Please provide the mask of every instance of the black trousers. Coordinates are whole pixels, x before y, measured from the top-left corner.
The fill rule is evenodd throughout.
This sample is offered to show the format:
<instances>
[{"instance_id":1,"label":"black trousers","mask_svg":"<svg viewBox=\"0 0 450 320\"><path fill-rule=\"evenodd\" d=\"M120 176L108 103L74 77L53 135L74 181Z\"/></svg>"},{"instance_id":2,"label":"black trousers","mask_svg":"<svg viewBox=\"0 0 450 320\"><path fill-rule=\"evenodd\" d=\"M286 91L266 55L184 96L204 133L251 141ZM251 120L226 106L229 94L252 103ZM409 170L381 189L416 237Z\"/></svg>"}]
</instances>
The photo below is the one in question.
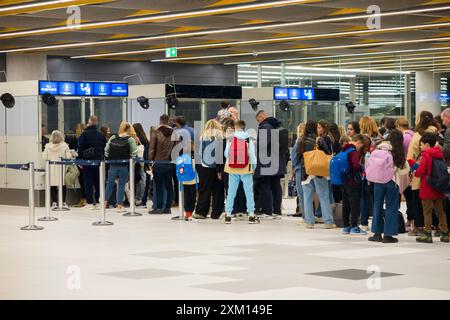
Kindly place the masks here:
<instances>
[{"instance_id":1,"label":"black trousers","mask_svg":"<svg viewBox=\"0 0 450 320\"><path fill-rule=\"evenodd\" d=\"M86 201L88 204L99 203L100 192L99 187L99 167L97 166L84 166L83 169L84 178L85 186Z\"/></svg>"},{"instance_id":2,"label":"black trousers","mask_svg":"<svg viewBox=\"0 0 450 320\"><path fill-rule=\"evenodd\" d=\"M412 190L412 205L414 220L414 227L419 227L423 228L424 226L424 218L423 213L422 202L419 196L419 190Z\"/></svg>"},{"instance_id":3,"label":"black trousers","mask_svg":"<svg viewBox=\"0 0 450 320\"><path fill-rule=\"evenodd\" d=\"M211 203L211 197L212 199L212 205L211 218L216 219L220 217L224 210L224 202L225 198L224 193L224 184L223 180L219 180L217 176L216 168L208 168L201 166L197 167L199 176L199 195L198 202L196 208L196 213L202 215L206 217L210 209Z\"/></svg>"},{"instance_id":4,"label":"black trousers","mask_svg":"<svg viewBox=\"0 0 450 320\"><path fill-rule=\"evenodd\" d=\"M344 227L358 227L358 220L360 215L361 191L361 184L352 185L344 184L342 190L343 200L342 213L343 219L343 223Z\"/></svg>"},{"instance_id":5,"label":"black trousers","mask_svg":"<svg viewBox=\"0 0 450 320\"><path fill-rule=\"evenodd\" d=\"M406 213L407 215L407 220L409 221L414 220L414 212L412 196L412 191L411 186L408 186L403 193L404 196L406 201L407 209Z\"/></svg>"},{"instance_id":6,"label":"black trousers","mask_svg":"<svg viewBox=\"0 0 450 320\"><path fill-rule=\"evenodd\" d=\"M340 203L342 200L342 191L340 186L336 185L331 185L332 187L332 191L333 195L334 203Z\"/></svg>"},{"instance_id":7,"label":"black trousers","mask_svg":"<svg viewBox=\"0 0 450 320\"><path fill-rule=\"evenodd\" d=\"M234 202L232 214L241 213L247 212L246 202L246 198L245 193L243 187L242 181L240 181L239 184ZM228 174L224 172L224 179L223 177L225 191L229 190L228 189Z\"/></svg>"},{"instance_id":8,"label":"black trousers","mask_svg":"<svg viewBox=\"0 0 450 320\"><path fill-rule=\"evenodd\" d=\"M258 191L257 203L256 208L260 209L260 212L266 214L270 215L275 214L281 215L282 190L280 182L281 176L263 176L258 178L257 177Z\"/></svg>"},{"instance_id":9,"label":"black trousers","mask_svg":"<svg viewBox=\"0 0 450 320\"><path fill-rule=\"evenodd\" d=\"M86 198L85 190L85 186L83 170L79 165L78 168L80 173L79 178L80 189L81 193L81 198L84 199Z\"/></svg>"},{"instance_id":10,"label":"black trousers","mask_svg":"<svg viewBox=\"0 0 450 320\"><path fill-rule=\"evenodd\" d=\"M58 203L58 187L56 186L51 186L50 190L51 192L51 200L52 204L54 202ZM67 191L66 186L63 186L63 202L66 202L66 193Z\"/></svg>"},{"instance_id":11,"label":"black trousers","mask_svg":"<svg viewBox=\"0 0 450 320\"><path fill-rule=\"evenodd\" d=\"M196 188L195 184L193 185L183 185L183 196L184 204L183 204L185 212L191 212L191 213L195 210L196 200Z\"/></svg>"}]
</instances>

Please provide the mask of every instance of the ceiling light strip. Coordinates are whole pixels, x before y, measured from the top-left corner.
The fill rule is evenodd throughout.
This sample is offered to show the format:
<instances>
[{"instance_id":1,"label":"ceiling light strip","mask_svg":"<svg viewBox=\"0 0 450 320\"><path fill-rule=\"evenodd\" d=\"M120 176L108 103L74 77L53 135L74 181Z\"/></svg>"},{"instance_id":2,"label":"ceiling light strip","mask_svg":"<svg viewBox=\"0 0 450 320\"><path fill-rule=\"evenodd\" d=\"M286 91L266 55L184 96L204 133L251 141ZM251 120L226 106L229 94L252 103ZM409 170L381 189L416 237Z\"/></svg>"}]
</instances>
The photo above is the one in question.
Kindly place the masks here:
<instances>
[{"instance_id":1,"label":"ceiling light strip","mask_svg":"<svg viewBox=\"0 0 450 320\"><path fill-rule=\"evenodd\" d=\"M282 1L275 1L242 5L213 8L177 13L170 13L140 17L108 21L87 23L81 24L79 25L77 30L81 30L91 28L107 27L154 22L160 22L169 20L182 19L213 15L223 14L253 10L271 8L275 6L286 6L300 4L310 0L284 0ZM48 33L69 31L73 30L71 26L60 26L62 27L41 28L41 29L18 31L0 34L0 38L24 36L43 33Z\"/></svg>"},{"instance_id":2,"label":"ceiling light strip","mask_svg":"<svg viewBox=\"0 0 450 320\"><path fill-rule=\"evenodd\" d=\"M223 64L226 65L230 65L253 64L261 64L272 63L289 62L286 64L294 64L298 61L306 61L313 60L328 59L345 57L368 56L374 56L381 55L402 53L417 52L426 52L433 51L450 50L450 46L445 46L447 47L435 48L411 49L405 50L385 51L381 52L359 53L352 54L334 55L328 55L320 57L309 57L291 58L277 59L259 60L251 61L229 62Z\"/></svg>"},{"instance_id":3,"label":"ceiling light strip","mask_svg":"<svg viewBox=\"0 0 450 320\"><path fill-rule=\"evenodd\" d=\"M178 50L200 49L213 48L218 48L223 47L256 44L261 44L273 42L283 42L295 40L302 40L334 37L352 35L371 33L382 33L386 32L399 31L435 28L450 26L450 22L446 23L442 23L426 25L419 25L400 27L396 27L383 29L373 30L353 31L333 33L299 36L295 36L272 38L254 40L240 41L226 42L210 44L186 46L177 47ZM164 48L156 49L140 50L108 53L85 55L75 56L71 57L75 59L84 58L107 57L129 55L137 55L158 52L165 52Z\"/></svg>"},{"instance_id":4,"label":"ceiling light strip","mask_svg":"<svg viewBox=\"0 0 450 320\"><path fill-rule=\"evenodd\" d=\"M144 37L108 40L97 41L93 42L73 43L69 44L42 46L38 47L10 49L0 51L0 53L15 52L22 52L42 50L49 50L80 47L93 46L141 42L166 39L200 36L214 34L250 31L264 29L269 29L282 28L292 26L307 25L351 20L362 19L370 17L374 15L356 15L344 17L332 18L304 21L286 23L268 24L224 29L214 30L207 30L181 33L157 35L157 36ZM450 6L446 6L442 7L426 8L411 10L396 11L381 13L380 12L379 17L413 14L431 12L435 11L450 10ZM17 35L18 32L8 33L0 34L0 38L5 35ZM22 32L31 32L36 30L25 31L19 31Z\"/></svg>"},{"instance_id":5,"label":"ceiling light strip","mask_svg":"<svg viewBox=\"0 0 450 320\"><path fill-rule=\"evenodd\" d=\"M376 46L392 45L401 44L412 44L432 42L441 41L449 41L450 37L444 37L440 38L429 38L425 39L405 40L401 41L379 42L348 45L317 47L295 49L277 50L253 52L234 54L213 55L207 56L182 57L178 58L162 59L155 59L151 61L154 62L182 61L188 60L197 60L215 58L225 58L235 56L247 56L256 55L254 56L269 54L281 54L297 52L313 51L317 51L337 49L360 48Z\"/></svg>"},{"instance_id":6,"label":"ceiling light strip","mask_svg":"<svg viewBox=\"0 0 450 320\"><path fill-rule=\"evenodd\" d=\"M54 5L64 4L72 2L74 2L77 0L60 0L56 1L50 1L36 2L27 4L15 5L4 7L0 7L0 14L7 13L7 12L20 10L27 9L33 9L37 7L42 7Z\"/></svg>"}]
</instances>

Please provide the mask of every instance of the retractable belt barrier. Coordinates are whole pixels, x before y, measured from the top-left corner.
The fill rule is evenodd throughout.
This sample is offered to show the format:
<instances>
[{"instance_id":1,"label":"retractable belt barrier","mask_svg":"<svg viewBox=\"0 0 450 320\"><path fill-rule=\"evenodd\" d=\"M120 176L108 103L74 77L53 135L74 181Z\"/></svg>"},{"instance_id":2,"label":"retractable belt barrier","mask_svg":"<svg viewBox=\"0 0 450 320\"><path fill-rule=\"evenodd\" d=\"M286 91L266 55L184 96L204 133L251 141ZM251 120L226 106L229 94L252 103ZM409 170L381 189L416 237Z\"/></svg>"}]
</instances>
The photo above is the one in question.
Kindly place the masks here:
<instances>
[{"instance_id":1,"label":"retractable belt barrier","mask_svg":"<svg viewBox=\"0 0 450 320\"><path fill-rule=\"evenodd\" d=\"M61 166L59 171L58 196L58 207L54 208L53 211L66 211L71 209L64 206L63 199L64 166L70 165L85 166L99 166L99 177L101 216L100 220L91 224L95 226L107 226L115 224L106 220L105 204L105 164L129 164L130 176L129 180L130 188L130 211L124 214L124 216L142 216L142 214L135 211L135 205L134 201L135 195L135 187L134 183L135 177L135 173L134 168L136 163L141 163L153 165L158 164L174 164L169 160L161 160L151 161L142 159L134 158L119 160L96 160L68 159L62 158L58 161L53 161L47 160L45 164L45 169L36 169L33 162L22 164L0 164L0 168L27 171L29 172L29 224L21 228L21 230L41 230L45 228L35 225L35 201L34 197L35 185L35 172L45 172L45 207L46 215L37 221L58 221L56 217L51 216L51 194L50 165L57 165ZM183 219L182 202L180 198L180 215L175 219ZM182 199L183 195L181 188L180 196Z\"/></svg>"}]
</instances>

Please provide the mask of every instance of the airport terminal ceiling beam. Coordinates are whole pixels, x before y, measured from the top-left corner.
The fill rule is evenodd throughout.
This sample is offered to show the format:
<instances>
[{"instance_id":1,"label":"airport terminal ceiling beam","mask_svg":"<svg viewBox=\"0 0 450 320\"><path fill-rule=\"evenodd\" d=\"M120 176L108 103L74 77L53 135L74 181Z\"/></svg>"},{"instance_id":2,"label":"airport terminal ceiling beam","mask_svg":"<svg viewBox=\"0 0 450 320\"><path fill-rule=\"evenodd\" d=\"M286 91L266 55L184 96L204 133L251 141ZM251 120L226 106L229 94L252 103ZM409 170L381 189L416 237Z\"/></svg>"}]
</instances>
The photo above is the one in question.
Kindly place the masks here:
<instances>
[{"instance_id":1,"label":"airport terminal ceiling beam","mask_svg":"<svg viewBox=\"0 0 450 320\"><path fill-rule=\"evenodd\" d=\"M14 4L2 6L0 4L0 17L3 16L16 15L21 14L52 10L70 7L71 6L80 6L112 2L112 0L54 0L52 1L14 1Z\"/></svg>"},{"instance_id":2,"label":"airport terminal ceiling beam","mask_svg":"<svg viewBox=\"0 0 450 320\"><path fill-rule=\"evenodd\" d=\"M180 12L171 12L159 14L155 14L148 16L132 17L123 19L107 21L82 23L77 26L78 31L84 30L113 27L137 24L148 23L166 22L181 19L185 19L208 16L234 13L248 11L258 10L291 5L296 5L310 2L315 0L282 0L278 1L274 1L258 3L253 3L242 5L237 5L205 8L196 10ZM5 39L44 34L52 34L64 32L68 32L73 30L73 26L65 25L46 28L8 32L0 34L0 38Z\"/></svg>"},{"instance_id":3,"label":"airport terminal ceiling beam","mask_svg":"<svg viewBox=\"0 0 450 320\"><path fill-rule=\"evenodd\" d=\"M354 15L313 20L282 23L270 23L248 26L224 29L212 29L199 31L164 34L146 37L138 37L77 43L73 43L32 47L17 48L1 50L0 53L13 52L25 52L47 50L52 50L76 48L92 46L112 45L119 44L145 42L156 40L162 40L195 37L214 34L229 33L282 28L325 23L348 21L362 19L366 19L372 15L364 14L362 15ZM408 30L407 27L398 27L396 28L386 28L379 31L373 30L364 30L350 31L338 33L329 33L320 35L308 35L301 39L318 39L322 37L349 35L377 33L382 32L388 32L401 31L401 28L407 28L402 30ZM380 13L380 17L404 15L409 14L429 13L437 11L450 10L450 5L430 8L422 8L410 10L403 10ZM445 23L433 23L435 24L423 25L425 29L434 27L445 26ZM8 34L15 34L13 33L0 33L0 38L4 37L8 37Z\"/></svg>"}]
</instances>

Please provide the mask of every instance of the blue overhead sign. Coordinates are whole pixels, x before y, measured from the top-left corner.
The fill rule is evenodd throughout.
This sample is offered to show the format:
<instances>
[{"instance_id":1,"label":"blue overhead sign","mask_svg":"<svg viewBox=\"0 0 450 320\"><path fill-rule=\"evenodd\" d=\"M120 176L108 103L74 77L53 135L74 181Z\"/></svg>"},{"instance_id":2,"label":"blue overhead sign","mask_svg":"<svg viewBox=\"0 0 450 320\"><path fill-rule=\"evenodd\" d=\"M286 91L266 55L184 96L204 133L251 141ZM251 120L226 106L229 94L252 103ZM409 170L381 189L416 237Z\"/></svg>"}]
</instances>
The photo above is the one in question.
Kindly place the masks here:
<instances>
[{"instance_id":1,"label":"blue overhead sign","mask_svg":"<svg viewBox=\"0 0 450 320\"><path fill-rule=\"evenodd\" d=\"M94 83L94 95L97 96L110 96L111 90L110 84L108 83Z\"/></svg>"},{"instance_id":2,"label":"blue overhead sign","mask_svg":"<svg viewBox=\"0 0 450 320\"><path fill-rule=\"evenodd\" d=\"M340 93L339 89L333 89L311 88L294 88L278 87L274 87L274 100L288 100L311 101L339 101L340 97Z\"/></svg>"},{"instance_id":3,"label":"blue overhead sign","mask_svg":"<svg viewBox=\"0 0 450 320\"><path fill-rule=\"evenodd\" d=\"M84 82L62 81L39 81L39 95L43 95L45 93L50 93L54 95L75 96L91 96L114 97L128 97L128 83L95 82Z\"/></svg>"},{"instance_id":4,"label":"blue overhead sign","mask_svg":"<svg viewBox=\"0 0 450 320\"><path fill-rule=\"evenodd\" d=\"M60 82L59 81L58 86L59 95L76 95L76 86L74 82Z\"/></svg>"},{"instance_id":5,"label":"blue overhead sign","mask_svg":"<svg viewBox=\"0 0 450 320\"><path fill-rule=\"evenodd\" d=\"M42 95L46 93L57 94L58 94L58 82L42 81L40 81L39 84L39 95Z\"/></svg>"},{"instance_id":6,"label":"blue overhead sign","mask_svg":"<svg viewBox=\"0 0 450 320\"><path fill-rule=\"evenodd\" d=\"M93 83L79 82L77 83L76 84L76 95L81 96L89 96L93 95L94 92L93 87L94 86Z\"/></svg>"}]
</instances>

